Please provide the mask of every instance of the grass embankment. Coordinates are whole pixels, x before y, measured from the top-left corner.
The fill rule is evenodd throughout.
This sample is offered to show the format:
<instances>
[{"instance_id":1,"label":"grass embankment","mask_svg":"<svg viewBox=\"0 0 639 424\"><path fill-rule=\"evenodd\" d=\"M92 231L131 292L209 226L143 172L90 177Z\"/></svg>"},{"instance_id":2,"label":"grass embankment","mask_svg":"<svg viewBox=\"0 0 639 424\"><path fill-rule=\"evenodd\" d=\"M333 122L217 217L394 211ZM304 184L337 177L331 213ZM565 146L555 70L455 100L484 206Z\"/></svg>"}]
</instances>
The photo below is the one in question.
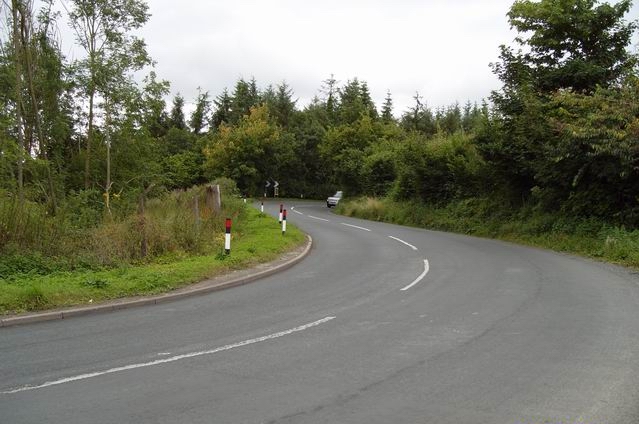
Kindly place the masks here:
<instances>
[{"instance_id":1,"label":"grass embankment","mask_svg":"<svg viewBox=\"0 0 639 424\"><path fill-rule=\"evenodd\" d=\"M233 270L272 260L305 242L305 234L290 224L284 237L276 219L265 215L250 207L246 207L233 220L232 247L229 257L222 253L223 230L212 235L218 239L210 253L201 255L174 254L158 257L147 263L125 264L100 270L81 270L54 271L45 274L32 272L12 274L0 279L0 314L6 314L49 309L60 307L93 303L130 296L159 294Z\"/></svg>"},{"instance_id":2,"label":"grass embankment","mask_svg":"<svg viewBox=\"0 0 639 424\"><path fill-rule=\"evenodd\" d=\"M337 212L349 216L398 224L498 239L579 255L639 269L639 230L630 231L592 218L574 218L539 212L525 208L515 210L495 200L475 198L452 202L446 206L439 207L412 202L398 202L386 199L363 198L339 204Z\"/></svg>"}]
</instances>

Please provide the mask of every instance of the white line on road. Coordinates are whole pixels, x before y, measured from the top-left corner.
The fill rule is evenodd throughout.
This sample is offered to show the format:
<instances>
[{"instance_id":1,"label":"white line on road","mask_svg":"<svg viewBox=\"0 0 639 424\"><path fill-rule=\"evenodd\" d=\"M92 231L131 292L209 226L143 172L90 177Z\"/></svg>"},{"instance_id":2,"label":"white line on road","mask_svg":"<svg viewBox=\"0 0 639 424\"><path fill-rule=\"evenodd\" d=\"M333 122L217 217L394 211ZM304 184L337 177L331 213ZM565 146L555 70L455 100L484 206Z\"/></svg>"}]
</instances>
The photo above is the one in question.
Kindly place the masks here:
<instances>
[{"instance_id":1,"label":"white line on road","mask_svg":"<svg viewBox=\"0 0 639 424\"><path fill-rule=\"evenodd\" d=\"M287 330L261 337L247 340L209 350L189 353L143 363L132 364L95 372L78 375L48 382L38 385L29 385L4 391L0 391L0 394L10 394L39 389L100 376L140 368L148 367L182 360L195 357L209 355L269 340L275 339L306 330L310 328L323 324L336 318L337 317L326 317L320 320Z\"/></svg>"},{"instance_id":2,"label":"white line on road","mask_svg":"<svg viewBox=\"0 0 639 424\"><path fill-rule=\"evenodd\" d=\"M321 218L310 215L309 214L309 218L310 218L326 222L331 222L327 219Z\"/></svg>"},{"instance_id":3,"label":"white line on road","mask_svg":"<svg viewBox=\"0 0 639 424\"><path fill-rule=\"evenodd\" d=\"M393 236L387 236L390 238L404 244L405 245L416 251L418 250L418 248L411 244L405 241Z\"/></svg>"},{"instance_id":4,"label":"white line on road","mask_svg":"<svg viewBox=\"0 0 639 424\"><path fill-rule=\"evenodd\" d=\"M300 215L302 215L304 214L292 208L291 209L292 211Z\"/></svg>"},{"instance_id":5,"label":"white line on road","mask_svg":"<svg viewBox=\"0 0 639 424\"><path fill-rule=\"evenodd\" d=\"M405 287L401 289L401 291L405 291L411 288L421 281L426 275L429 271L429 263L427 259L424 259L424 272L418 277L412 283Z\"/></svg>"},{"instance_id":6,"label":"white line on road","mask_svg":"<svg viewBox=\"0 0 639 424\"><path fill-rule=\"evenodd\" d=\"M345 223L341 223L342 225L358 229L363 230L369 232L372 230L362 227Z\"/></svg>"}]
</instances>

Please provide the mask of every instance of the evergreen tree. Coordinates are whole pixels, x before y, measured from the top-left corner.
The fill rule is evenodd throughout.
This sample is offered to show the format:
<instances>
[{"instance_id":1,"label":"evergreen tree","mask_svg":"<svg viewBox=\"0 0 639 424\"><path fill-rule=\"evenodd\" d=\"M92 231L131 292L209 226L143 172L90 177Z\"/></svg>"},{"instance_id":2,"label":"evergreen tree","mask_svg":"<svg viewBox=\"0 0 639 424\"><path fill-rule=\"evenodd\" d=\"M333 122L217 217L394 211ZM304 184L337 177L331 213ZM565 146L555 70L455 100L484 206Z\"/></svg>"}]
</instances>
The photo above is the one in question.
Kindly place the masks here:
<instances>
[{"instance_id":1,"label":"evergreen tree","mask_svg":"<svg viewBox=\"0 0 639 424\"><path fill-rule=\"evenodd\" d=\"M270 111L277 123L281 126L285 128L289 127L291 123L291 120L296 109L296 100L292 99L293 92L286 82L283 82L278 85L274 100L270 109Z\"/></svg>"},{"instance_id":2,"label":"evergreen tree","mask_svg":"<svg viewBox=\"0 0 639 424\"><path fill-rule=\"evenodd\" d=\"M339 116L339 122L342 124L351 124L359 120L362 114L366 114L368 105L365 104L362 95L362 88L358 79L354 78L353 80L349 80L339 92L340 98L340 102L338 110Z\"/></svg>"},{"instance_id":3,"label":"evergreen tree","mask_svg":"<svg viewBox=\"0 0 639 424\"><path fill-rule=\"evenodd\" d=\"M323 81L321 91L324 94L325 98L324 102L327 115L330 124L334 126L337 122L337 116L338 112L339 102L338 96L339 96L338 82L332 73L329 78Z\"/></svg>"},{"instance_id":4,"label":"evergreen tree","mask_svg":"<svg viewBox=\"0 0 639 424\"><path fill-rule=\"evenodd\" d=\"M260 103L268 105L269 109L273 110L272 109L274 104L275 104L276 96L275 90L272 84L269 84L265 90L261 93L260 98Z\"/></svg>"},{"instance_id":5,"label":"evergreen tree","mask_svg":"<svg viewBox=\"0 0 639 424\"><path fill-rule=\"evenodd\" d=\"M394 122L393 109L393 103L391 93L388 89L387 93L382 109L381 117L383 121L387 123Z\"/></svg>"},{"instance_id":6,"label":"evergreen tree","mask_svg":"<svg viewBox=\"0 0 639 424\"><path fill-rule=\"evenodd\" d=\"M185 130L186 126L184 110L184 99L182 95L178 93L173 100L172 108L170 114L170 127L179 129L180 130Z\"/></svg>"},{"instance_id":7,"label":"evergreen tree","mask_svg":"<svg viewBox=\"0 0 639 424\"><path fill-rule=\"evenodd\" d=\"M438 125L441 130L448 134L453 134L458 131L462 129L462 115L461 110L458 103L453 104L445 109L442 108L440 113L438 110Z\"/></svg>"},{"instance_id":8,"label":"evergreen tree","mask_svg":"<svg viewBox=\"0 0 639 424\"><path fill-rule=\"evenodd\" d=\"M364 113L365 113L372 118L375 119L379 116L375 105L373 101L366 81L363 81L360 86L360 93L361 99L364 109Z\"/></svg>"},{"instance_id":9,"label":"evergreen tree","mask_svg":"<svg viewBox=\"0 0 639 424\"><path fill-rule=\"evenodd\" d=\"M229 95L228 90L225 88L221 94L216 97L213 102L215 106L215 110L212 115L210 124L211 130L216 131L222 123L230 123L232 118L232 99Z\"/></svg>"},{"instance_id":10,"label":"evergreen tree","mask_svg":"<svg viewBox=\"0 0 639 424\"><path fill-rule=\"evenodd\" d=\"M204 129L208 122L207 116L210 112L210 108L209 93L207 92L202 93L200 88L198 88L198 95L196 101L196 105L195 109L192 114L189 124L193 134L198 135Z\"/></svg>"},{"instance_id":11,"label":"evergreen tree","mask_svg":"<svg viewBox=\"0 0 639 424\"><path fill-rule=\"evenodd\" d=\"M230 123L237 124L241 118L249 114L251 107L256 106L259 102L259 94L257 90L256 84L253 78L250 83L246 82L242 77L236 83L231 102L231 116Z\"/></svg>"},{"instance_id":12,"label":"evergreen tree","mask_svg":"<svg viewBox=\"0 0 639 424\"><path fill-rule=\"evenodd\" d=\"M422 101L423 97L417 91L413 98L415 101L415 105L402 115L401 126L407 131L414 131L419 132L429 137L435 134L437 131L435 120L431 111Z\"/></svg>"}]
</instances>

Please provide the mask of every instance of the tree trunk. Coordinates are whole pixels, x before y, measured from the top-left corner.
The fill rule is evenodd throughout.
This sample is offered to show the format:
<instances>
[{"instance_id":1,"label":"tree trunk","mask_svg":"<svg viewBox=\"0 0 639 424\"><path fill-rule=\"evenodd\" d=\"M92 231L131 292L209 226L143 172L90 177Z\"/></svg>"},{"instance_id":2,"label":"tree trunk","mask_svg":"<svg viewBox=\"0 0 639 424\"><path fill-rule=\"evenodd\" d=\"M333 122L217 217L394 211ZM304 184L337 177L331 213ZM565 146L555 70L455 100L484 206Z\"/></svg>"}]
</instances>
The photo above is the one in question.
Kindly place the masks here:
<instances>
[{"instance_id":1,"label":"tree trunk","mask_svg":"<svg viewBox=\"0 0 639 424\"><path fill-rule=\"evenodd\" d=\"M18 142L18 151L17 176L19 205L22 207L24 203L24 171L23 169L25 157L24 146L23 121L22 108L23 108L22 89L22 82L21 49L19 25L19 14L20 4L19 0L12 0L13 39L14 49L15 81L15 98L16 127Z\"/></svg>"},{"instance_id":2,"label":"tree trunk","mask_svg":"<svg viewBox=\"0 0 639 424\"><path fill-rule=\"evenodd\" d=\"M22 24L23 22L22 35L23 35L22 44L24 47L24 55L28 87L33 110L33 121L35 125L39 143L38 143L40 154L46 163L46 170L51 211L54 216L57 210L57 204L52 174L47 152L47 145L41 123L34 81L34 63L32 54L31 37L32 28L30 23L25 20L27 16L31 17L32 10L27 14L25 10L21 10L23 17Z\"/></svg>"},{"instance_id":3,"label":"tree trunk","mask_svg":"<svg viewBox=\"0 0 639 424\"><path fill-rule=\"evenodd\" d=\"M91 88L89 95L89 106L88 123L88 127L85 160L85 164L84 181L85 189L90 189L90 169L91 147L93 136L94 105L95 90Z\"/></svg>"},{"instance_id":4,"label":"tree trunk","mask_svg":"<svg viewBox=\"0 0 639 424\"><path fill-rule=\"evenodd\" d=\"M106 172L105 195L105 206L107 211L111 216L110 203L110 192L112 184L111 179L111 146L110 115L110 109L107 101L105 106L106 112L105 128L106 132Z\"/></svg>"}]
</instances>

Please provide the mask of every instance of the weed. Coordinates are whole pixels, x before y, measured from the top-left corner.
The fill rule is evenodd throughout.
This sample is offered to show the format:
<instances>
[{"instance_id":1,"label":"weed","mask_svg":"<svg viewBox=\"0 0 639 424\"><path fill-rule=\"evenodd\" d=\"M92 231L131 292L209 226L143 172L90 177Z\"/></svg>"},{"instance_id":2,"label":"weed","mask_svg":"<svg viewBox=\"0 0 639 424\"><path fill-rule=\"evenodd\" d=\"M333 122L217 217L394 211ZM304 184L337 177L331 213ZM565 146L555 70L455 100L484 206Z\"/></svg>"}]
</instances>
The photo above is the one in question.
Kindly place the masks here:
<instances>
[{"instance_id":1,"label":"weed","mask_svg":"<svg viewBox=\"0 0 639 424\"><path fill-rule=\"evenodd\" d=\"M41 289L35 286L29 285L23 289L20 293L16 303L21 309L26 310L38 310L43 309L48 306L49 303L45 295Z\"/></svg>"},{"instance_id":2,"label":"weed","mask_svg":"<svg viewBox=\"0 0 639 424\"><path fill-rule=\"evenodd\" d=\"M83 282L82 283L83 286L98 289L104 289L108 287L110 283L106 280L100 279L90 279Z\"/></svg>"}]
</instances>

